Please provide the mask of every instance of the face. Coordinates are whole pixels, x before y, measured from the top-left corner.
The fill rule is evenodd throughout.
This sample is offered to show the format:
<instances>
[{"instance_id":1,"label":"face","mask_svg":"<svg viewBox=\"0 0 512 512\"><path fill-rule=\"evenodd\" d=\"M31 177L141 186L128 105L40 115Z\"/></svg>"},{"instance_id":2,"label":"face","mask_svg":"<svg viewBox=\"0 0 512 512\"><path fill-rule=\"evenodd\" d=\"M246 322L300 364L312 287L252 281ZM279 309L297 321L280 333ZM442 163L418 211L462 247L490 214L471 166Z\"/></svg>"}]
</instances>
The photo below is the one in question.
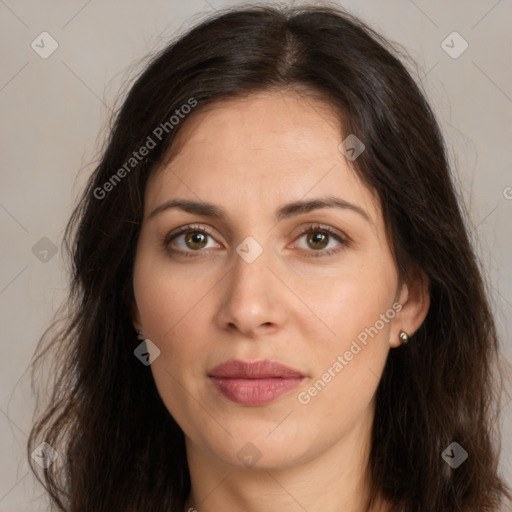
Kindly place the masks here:
<instances>
[{"instance_id":1,"label":"face","mask_svg":"<svg viewBox=\"0 0 512 512\"><path fill-rule=\"evenodd\" d=\"M399 283L396 266L387 241L379 203L374 194L361 183L338 147L344 138L339 121L325 103L285 91L254 94L246 98L217 103L187 120L175 142L178 149L172 160L153 173L145 190L145 211L134 265L134 323L161 351L150 367L164 404L185 433L187 445L229 465L242 466L250 460L266 468L288 467L314 458L359 432L368 432L373 418L374 396L390 349L399 345L399 329L412 332L422 320L407 286ZM239 362L219 368L220 363Z\"/></svg>"}]
</instances>

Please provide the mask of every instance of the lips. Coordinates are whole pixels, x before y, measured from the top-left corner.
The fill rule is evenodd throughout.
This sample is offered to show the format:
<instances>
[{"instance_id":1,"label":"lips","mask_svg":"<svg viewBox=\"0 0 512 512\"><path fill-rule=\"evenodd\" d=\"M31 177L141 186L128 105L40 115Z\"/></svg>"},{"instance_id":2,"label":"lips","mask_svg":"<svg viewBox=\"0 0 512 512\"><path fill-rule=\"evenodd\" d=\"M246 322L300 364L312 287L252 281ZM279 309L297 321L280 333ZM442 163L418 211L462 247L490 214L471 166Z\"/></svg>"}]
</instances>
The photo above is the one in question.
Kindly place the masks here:
<instances>
[{"instance_id":1,"label":"lips","mask_svg":"<svg viewBox=\"0 0 512 512\"><path fill-rule=\"evenodd\" d=\"M262 405L270 402L298 386L306 376L300 372L276 362L266 360L251 362L236 360L231 360L217 366L210 371L208 375L216 388L223 396L236 403L249 406Z\"/></svg>"},{"instance_id":2,"label":"lips","mask_svg":"<svg viewBox=\"0 0 512 512\"><path fill-rule=\"evenodd\" d=\"M237 360L230 360L217 366L210 371L209 376L214 377L223 378L254 379L304 377L301 373L288 367L276 362L265 360L252 362L248 362Z\"/></svg>"}]
</instances>

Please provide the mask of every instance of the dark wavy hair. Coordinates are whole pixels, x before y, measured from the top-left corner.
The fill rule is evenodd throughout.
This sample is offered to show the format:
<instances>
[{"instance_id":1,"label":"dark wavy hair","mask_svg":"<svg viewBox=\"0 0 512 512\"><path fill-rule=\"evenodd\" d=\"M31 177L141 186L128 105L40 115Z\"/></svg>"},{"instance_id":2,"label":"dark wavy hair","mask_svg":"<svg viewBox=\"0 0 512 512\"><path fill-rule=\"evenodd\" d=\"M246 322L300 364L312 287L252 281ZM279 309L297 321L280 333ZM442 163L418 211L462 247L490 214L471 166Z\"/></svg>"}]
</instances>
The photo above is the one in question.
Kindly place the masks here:
<instances>
[{"instance_id":1,"label":"dark wavy hair","mask_svg":"<svg viewBox=\"0 0 512 512\"><path fill-rule=\"evenodd\" d=\"M401 278L406 281L418 269L430 280L430 307L427 317L407 345L391 350L377 392L368 474L373 486L368 511L380 494L393 503L393 510L408 512L496 511L512 494L498 474L499 430L495 428L503 386L499 365L499 346L495 325L480 267L469 239L466 215L454 187L445 148L437 122L422 92L402 62L402 53L362 22L337 7L285 7L253 6L223 11L199 23L159 53L135 81L114 120L103 155L67 225L63 245L72 264L69 297L39 342L33 361L33 380L40 378L38 368L48 359L54 364L49 405L37 412L28 444L29 464L50 495L53 507L66 512L157 512L182 510L191 487L183 433L160 399L149 367L142 366L132 352L139 343L131 320L132 268L143 212L143 197L149 174L169 153L173 140L188 118L155 136L155 131L192 100L198 104L189 117L214 102L262 91L291 89L324 99L339 116L345 131L364 141L366 149L353 164L354 171L380 199L388 236ZM41 473L29 455L42 440L52 445L61 457ZM470 455L455 471L440 456L452 442L458 442ZM125 165L150 136L157 144L129 168Z\"/></svg>"}]
</instances>

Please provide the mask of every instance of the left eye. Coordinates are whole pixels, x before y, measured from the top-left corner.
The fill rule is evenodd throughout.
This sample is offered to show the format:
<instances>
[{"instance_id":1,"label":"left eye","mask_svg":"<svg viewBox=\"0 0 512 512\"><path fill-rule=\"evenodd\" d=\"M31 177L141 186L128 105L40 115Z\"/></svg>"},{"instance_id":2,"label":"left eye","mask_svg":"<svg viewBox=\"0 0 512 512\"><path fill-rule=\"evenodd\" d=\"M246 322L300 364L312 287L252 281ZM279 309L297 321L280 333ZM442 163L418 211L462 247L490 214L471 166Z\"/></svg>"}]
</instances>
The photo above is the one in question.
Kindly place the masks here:
<instances>
[{"instance_id":1,"label":"left eye","mask_svg":"<svg viewBox=\"0 0 512 512\"><path fill-rule=\"evenodd\" d=\"M315 252L321 252L321 251L329 253L335 251L337 246L342 245L347 245L346 241L342 239L342 237L326 228L311 227L299 236L298 240L304 240L306 245L297 244L301 249L312 250Z\"/></svg>"}]
</instances>

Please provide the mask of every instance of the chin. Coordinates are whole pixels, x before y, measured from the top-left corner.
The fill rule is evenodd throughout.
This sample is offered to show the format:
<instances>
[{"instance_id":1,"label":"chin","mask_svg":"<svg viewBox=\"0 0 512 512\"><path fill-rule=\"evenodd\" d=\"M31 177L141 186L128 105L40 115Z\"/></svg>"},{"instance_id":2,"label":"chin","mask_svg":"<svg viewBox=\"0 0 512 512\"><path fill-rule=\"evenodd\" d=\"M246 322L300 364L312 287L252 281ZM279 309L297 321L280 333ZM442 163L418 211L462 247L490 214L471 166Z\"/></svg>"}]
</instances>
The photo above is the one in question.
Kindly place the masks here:
<instances>
[{"instance_id":1,"label":"chin","mask_svg":"<svg viewBox=\"0 0 512 512\"><path fill-rule=\"evenodd\" d=\"M223 463L233 467L251 470L277 470L289 468L304 462L311 457L311 447L308 443L308 435L293 434L284 429L279 435L271 430L276 428L275 422L271 427L265 422L265 428L241 429L237 432L229 432L234 436L230 438L227 434L215 439L204 439L200 440L201 449L212 454Z\"/></svg>"}]
</instances>

